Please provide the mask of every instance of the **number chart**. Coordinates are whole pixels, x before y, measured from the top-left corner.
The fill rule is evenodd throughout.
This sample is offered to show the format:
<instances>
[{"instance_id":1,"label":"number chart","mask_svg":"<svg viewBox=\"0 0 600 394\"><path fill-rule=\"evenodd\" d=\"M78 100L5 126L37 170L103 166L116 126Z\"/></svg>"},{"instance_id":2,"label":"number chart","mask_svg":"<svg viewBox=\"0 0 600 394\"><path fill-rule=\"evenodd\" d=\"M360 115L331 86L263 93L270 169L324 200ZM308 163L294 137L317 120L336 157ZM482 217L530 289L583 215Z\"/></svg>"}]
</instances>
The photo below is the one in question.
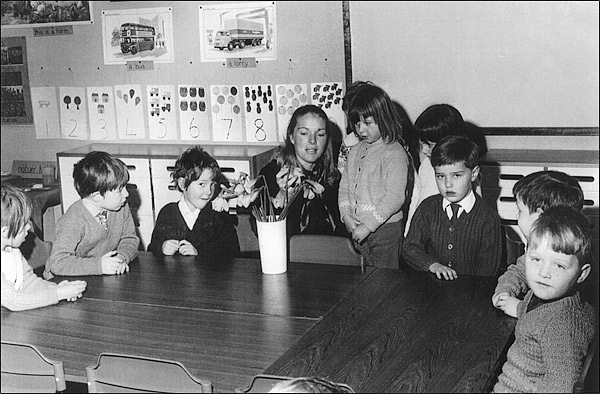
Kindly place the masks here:
<instances>
[{"instance_id":1,"label":"number chart","mask_svg":"<svg viewBox=\"0 0 600 394\"><path fill-rule=\"evenodd\" d=\"M277 124L281 141L284 141L287 127L292 115L297 108L304 105L309 104L309 99L307 91L307 84L286 84L282 85L276 85L277 111Z\"/></svg>"},{"instance_id":2,"label":"number chart","mask_svg":"<svg viewBox=\"0 0 600 394\"><path fill-rule=\"evenodd\" d=\"M243 85L243 96L245 116L246 134L246 142L278 142L277 131L275 101L275 96L272 85L268 84L260 84L258 85Z\"/></svg>"},{"instance_id":3,"label":"number chart","mask_svg":"<svg viewBox=\"0 0 600 394\"><path fill-rule=\"evenodd\" d=\"M93 140L113 140L117 138L116 121L113 88L108 86L103 87L87 87L87 98L90 127L90 138Z\"/></svg>"},{"instance_id":4,"label":"number chart","mask_svg":"<svg viewBox=\"0 0 600 394\"><path fill-rule=\"evenodd\" d=\"M178 85L178 95L179 115L181 136L181 140L188 140L206 141L210 140L207 91L204 86L194 85Z\"/></svg>"},{"instance_id":5,"label":"number chart","mask_svg":"<svg viewBox=\"0 0 600 394\"><path fill-rule=\"evenodd\" d=\"M141 103L141 86L137 84L131 85L114 85L115 97L115 103L117 118L117 127L119 139L141 139L145 137L145 125L143 113L143 106Z\"/></svg>"},{"instance_id":6,"label":"number chart","mask_svg":"<svg viewBox=\"0 0 600 394\"><path fill-rule=\"evenodd\" d=\"M84 140L88 138L87 134L88 132L86 106L84 102L85 96L85 89L81 87L59 87L59 93L60 101L61 137L67 139L75 139Z\"/></svg>"},{"instance_id":7,"label":"number chart","mask_svg":"<svg viewBox=\"0 0 600 394\"><path fill-rule=\"evenodd\" d=\"M147 85L148 125L149 123L149 138L153 140L177 140L176 117L176 109L174 108L175 94L173 85Z\"/></svg>"},{"instance_id":8,"label":"number chart","mask_svg":"<svg viewBox=\"0 0 600 394\"><path fill-rule=\"evenodd\" d=\"M343 83L339 82L325 82L321 83L311 83L311 103L321 108L328 116L330 121L339 127L342 135L345 135L346 125L346 117L342 109L342 102L344 94L343 87Z\"/></svg>"},{"instance_id":9,"label":"number chart","mask_svg":"<svg viewBox=\"0 0 600 394\"><path fill-rule=\"evenodd\" d=\"M211 85L210 89L211 93L211 99L212 107L211 107L213 131L213 140L217 141L232 142L230 141L242 142L242 124L243 116L241 108L241 95L238 87L233 85Z\"/></svg>"},{"instance_id":10,"label":"number chart","mask_svg":"<svg viewBox=\"0 0 600 394\"><path fill-rule=\"evenodd\" d=\"M44 139L61 138L60 131L58 104L56 98L56 87L32 87L31 89L32 105L36 135L36 139Z\"/></svg>"}]
</instances>

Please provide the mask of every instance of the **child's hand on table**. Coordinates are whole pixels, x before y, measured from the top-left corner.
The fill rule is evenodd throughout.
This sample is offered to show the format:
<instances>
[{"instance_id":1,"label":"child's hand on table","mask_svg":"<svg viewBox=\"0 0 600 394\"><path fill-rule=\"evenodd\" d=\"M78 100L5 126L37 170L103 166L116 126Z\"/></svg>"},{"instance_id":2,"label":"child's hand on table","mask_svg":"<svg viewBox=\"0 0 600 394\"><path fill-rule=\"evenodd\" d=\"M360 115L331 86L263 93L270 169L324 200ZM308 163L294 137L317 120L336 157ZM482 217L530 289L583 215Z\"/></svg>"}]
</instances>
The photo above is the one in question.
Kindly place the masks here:
<instances>
[{"instance_id":1,"label":"child's hand on table","mask_svg":"<svg viewBox=\"0 0 600 394\"><path fill-rule=\"evenodd\" d=\"M451 268L446 266L439 263L434 263L429 267L429 271L435 274L437 274L436 275L438 279L442 279L442 277L447 280L452 280L457 278L458 277L456 271Z\"/></svg>"}]
</instances>

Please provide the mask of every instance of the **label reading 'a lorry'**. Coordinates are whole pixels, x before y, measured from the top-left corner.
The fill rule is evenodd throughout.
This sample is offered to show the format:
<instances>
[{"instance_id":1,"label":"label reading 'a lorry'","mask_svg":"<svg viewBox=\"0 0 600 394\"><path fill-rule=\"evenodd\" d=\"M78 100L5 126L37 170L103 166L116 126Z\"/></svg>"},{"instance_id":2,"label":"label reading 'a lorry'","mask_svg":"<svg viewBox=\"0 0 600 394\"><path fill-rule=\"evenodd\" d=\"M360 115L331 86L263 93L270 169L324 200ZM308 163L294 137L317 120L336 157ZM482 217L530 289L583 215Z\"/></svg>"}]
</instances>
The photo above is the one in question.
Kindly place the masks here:
<instances>
[{"instance_id":1,"label":"label reading 'a lorry'","mask_svg":"<svg viewBox=\"0 0 600 394\"><path fill-rule=\"evenodd\" d=\"M227 58L227 68L256 68L256 58L252 57L250 58Z\"/></svg>"}]
</instances>

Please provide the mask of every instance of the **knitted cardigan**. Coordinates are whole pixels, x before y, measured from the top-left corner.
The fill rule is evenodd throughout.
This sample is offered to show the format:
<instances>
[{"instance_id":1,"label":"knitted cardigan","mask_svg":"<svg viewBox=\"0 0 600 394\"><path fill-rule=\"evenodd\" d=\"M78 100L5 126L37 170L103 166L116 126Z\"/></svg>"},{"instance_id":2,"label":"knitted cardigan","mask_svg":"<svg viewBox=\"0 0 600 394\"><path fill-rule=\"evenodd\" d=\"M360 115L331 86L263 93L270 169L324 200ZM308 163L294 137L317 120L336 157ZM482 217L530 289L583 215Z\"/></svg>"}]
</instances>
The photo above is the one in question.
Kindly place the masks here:
<instances>
[{"instance_id":1,"label":"knitted cardigan","mask_svg":"<svg viewBox=\"0 0 600 394\"><path fill-rule=\"evenodd\" d=\"M36 275L19 250L15 249L8 255L2 254L3 258L13 258L17 259L17 269L22 270L23 276L23 282L19 289L15 289L15 283L7 280L3 272L1 276L1 305L12 311L16 311L27 310L55 304L59 302L58 295L57 284L44 280ZM8 264L12 264L13 262L3 260L1 265Z\"/></svg>"},{"instance_id":2,"label":"knitted cardigan","mask_svg":"<svg viewBox=\"0 0 600 394\"><path fill-rule=\"evenodd\" d=\"M162 255L162 244L169 239L181 240L186 239L196 248L199 254L216 252L228 256L235 256L239 254L240 248L237 233L232 221L235 217L226 212L215 212L210 204L200 211L192 230L187 226L184 218L179 209L178 202L173 202L164 206L159 213L150 243L147 250L156 254Z\"/></svg>"},{"instance_id":3,"label":"knitted cardigan","mask_svg":"<svg viewBox=\"0 0 600 394\"><path fill-rule=\"evenodd\" d=\"M517 260L515 264L508 265L507 271L500 276L494 293L507 292L512 296L517 298L521 298L526 294L529 289L525 274L526 269L525 264L526 257L522 254Z\"/></svg>"},{"instance_id":4,"label":"knitted cardigan","mask_svg":"<svg viewBox=\"0 0 600 394\"><path fill-rule=\"evenodd\" d=\"M517 324L515 328L515 341L508 350L507 358L493 392L572 392L574 384L579 376L583 359L594 336L596 321L595 311L591 305L582 301L578 292L555 301L542 304L526 313L526 310L532 298L533 292L529 291L523 300L517 306Z\"/></svg>"},{"instance_id":5,"label":"knitted cardigan","mask_svg":"<svg viewBox=\"0 0 600 394\"><path fill-rule=\"evenodd\" d=\"M53 275L68 276L102 275L102 264L101 259L103 255L111 251L115 250L129 262L136 258L138 253L139 239L136 235L135 227L129 206L125 204L119 211L108 211L108 231L102 226L83 204L83 200L80 199L69 207L68 211L58 220L56 228L56 238L53 244L52 251L44 272L44 279L51 279Z\"/></svg>"},{"instance_id":6,"label":"knitted cardigan","mask_svg":"<svg viewBox=\"0 0 600 394\"><path fill-rule=\"evenodd\" d=\"M398 141L387 144L380 139L370 144L362 140L350 150L346 166L341 179L339 191L339 207L342 220L347 215L353 217L366 226L371 232L375 232L380 226L387 222L391 223L400 221L403 217L402 207L406 197L409 169L409 160L406 151Z\"/></svg>"},{"instance_id":7,"label":"knitted cardigan","mask_svg":"<svg viewBox=\"0 0 600 394\"><path fill-rule=\"evenodd\" d=\"M425 199L418 207L413 217L411 226L403 245L402 254L403 259L411 266L419 270L428 271L430 266L436 262L450 267L460 274L464 274L488 276L497 276L502 258L502 231L498 214L477 195L475 203L470 212L463 211L453 226L442 206L442 196L438 194Z\"/></svg>"}]
</instances>

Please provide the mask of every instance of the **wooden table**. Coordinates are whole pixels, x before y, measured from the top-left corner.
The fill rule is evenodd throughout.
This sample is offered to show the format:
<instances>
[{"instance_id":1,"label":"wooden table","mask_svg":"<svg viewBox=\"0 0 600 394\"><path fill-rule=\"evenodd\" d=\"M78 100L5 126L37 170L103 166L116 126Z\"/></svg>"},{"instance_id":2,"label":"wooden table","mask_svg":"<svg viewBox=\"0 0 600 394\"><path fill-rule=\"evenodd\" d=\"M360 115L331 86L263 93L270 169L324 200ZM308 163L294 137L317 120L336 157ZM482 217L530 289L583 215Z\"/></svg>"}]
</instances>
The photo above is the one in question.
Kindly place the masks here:
<instances>
[{"instance_id":1,"label":"wooden table","mask_svg":"<svg viewBox=\"0 0 600 394\"><path fill-rule=\"evenodd\" d=\"M282 356L264 371L268 374L291 376L308 376L317 375L348 384L358 392L483 392L489 390L502 353L509 344L516 320L505 315L491 305L491 297L497 281L493 278L460 275L458 279L451 281L438 280L431 274L423 272L406 272L397 270L377 269Z\"/></svg>"},{"instance_id":2,"label":"wooden table","mask_svg":"<svg viewBox=\"0 0 600 394\"><path fill-rule=\"evenodd\" d=\"M254 375L259 374L291 346L326 313L364 279L369 274L362 274L359 267L348 267L290 263L287 273L279 275L262 275L259 260L239 259L219 261L205 261L191 257L176 257L158 258L147 252L141 252L139 258L131 264L129 273L119 276L86 276L88 286L83 298L73 303L62 301L57 305L23 312L11 312L2 307L1 339L34 344L49 358L63 361L68 381L86 382L85 367L96 363L98 354L102 352L128 353L180 361L197 377L211 380L216 392L230 392L249 383ZM57 276L53 281L66 279Z\"/></svg>"}]
</instances>

